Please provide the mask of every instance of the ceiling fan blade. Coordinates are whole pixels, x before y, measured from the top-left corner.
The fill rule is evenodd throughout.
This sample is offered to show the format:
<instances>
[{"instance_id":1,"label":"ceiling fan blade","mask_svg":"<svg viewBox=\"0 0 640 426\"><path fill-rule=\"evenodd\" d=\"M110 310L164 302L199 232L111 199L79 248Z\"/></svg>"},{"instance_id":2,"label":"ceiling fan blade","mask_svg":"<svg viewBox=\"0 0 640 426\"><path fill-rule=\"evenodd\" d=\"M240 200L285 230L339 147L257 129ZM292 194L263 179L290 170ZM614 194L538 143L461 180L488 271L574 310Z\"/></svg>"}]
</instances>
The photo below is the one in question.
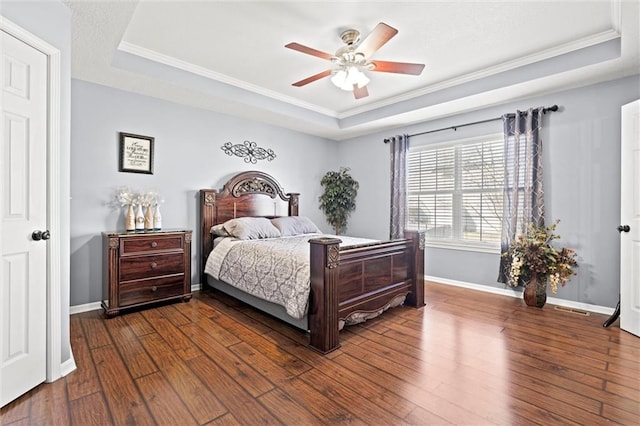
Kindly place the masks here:
<instances>
[{"instance_id":1,"label":"ceiling fan blade","mask_svg":"<svg viewBox=\"0 0 640 426\"><path fill-rule=\"evenodd\" d=\"M302 45L298 43L293 42L284 46L287 48L298 51L302 53L308 54L314 56L322 58L322 59L331 60L334 56L331 54L324 52Z\"/></svg>"},{"instance_id":2,"label":"ceiling fan blade","mask_svg":"<svg viewBox=\"0 0 640 426\"><path fill-rule=\"evenodd\" d=\"M408 63L397 62L383 61L374 60L370 61L375 67L370 71L381 72L395 73L415 75L420 75L426 64Z\"/></svg>"},{"instance_id":3,"label":"ceiling fan blade","mask_svg":"<svg viewBox=\"0 0 640 426\"><path fill-rule=\"evenodd\" d=\"M365 58L369 57L398 33L398 30L382 22L380 22L366 38L360 43L356 49L357 52L364 54Z\"/></svg>"},{"instance_id":4,"label":"ceiling fan blade","mask_svg":"<svg viewBox=\"0 0 640 426\"><path fill-rule=\"evenodd\" d=\"M353 92L355 99L359 99L365 97L369 95L367 87L365 86L358 88L358 86L354 84L353 91Z\"/></svg>"},{"instance_id":5,"label":"ceiling fan blade","mask_svg":"<svg viewBox=\"0 0 640 426\"><path fill-rule=\"evenodd\" d=\"M331 75L331 70L326 70L324 71L307 78L294 83L292 85L297 87L301 87L305 85L320 79L328 76Z\"/></svg>"}]
</instances>

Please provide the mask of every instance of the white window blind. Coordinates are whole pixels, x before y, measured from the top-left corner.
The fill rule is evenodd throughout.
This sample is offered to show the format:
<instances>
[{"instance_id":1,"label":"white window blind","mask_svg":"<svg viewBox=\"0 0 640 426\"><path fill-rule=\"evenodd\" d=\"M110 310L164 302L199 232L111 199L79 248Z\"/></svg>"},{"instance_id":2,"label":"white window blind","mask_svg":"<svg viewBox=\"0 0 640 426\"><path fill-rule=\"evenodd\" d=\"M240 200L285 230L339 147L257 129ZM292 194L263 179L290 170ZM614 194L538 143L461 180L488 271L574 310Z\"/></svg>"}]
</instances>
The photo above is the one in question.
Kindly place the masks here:
<instances>
[{"instance_id":1,"label":"white window blind","mask_svg":"<svg viewBox=\"0 0 640 426\"><path fill-rule=\"evenodd\" d=\"M501 238L504 168L504 142L501 134L463 141L458 141L444 145L411 147L408 156L408 228L426 230L427 241L442 244L483 247L498 247Z\"/></svg>"}]
</instances>

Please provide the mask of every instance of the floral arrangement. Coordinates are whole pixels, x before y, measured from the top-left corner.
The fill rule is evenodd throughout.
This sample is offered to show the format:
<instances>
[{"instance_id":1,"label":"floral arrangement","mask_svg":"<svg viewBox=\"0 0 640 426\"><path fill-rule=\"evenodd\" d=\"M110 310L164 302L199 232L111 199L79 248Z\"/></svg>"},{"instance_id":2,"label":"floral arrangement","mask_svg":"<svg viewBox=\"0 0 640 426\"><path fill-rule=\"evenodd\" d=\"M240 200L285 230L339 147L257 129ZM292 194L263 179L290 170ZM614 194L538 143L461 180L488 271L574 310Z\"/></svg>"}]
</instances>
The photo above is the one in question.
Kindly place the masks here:
<instances>
[{"instance_id":1,"label":"floral arrangement","mask_svg":"<svg viewBox=\"0 0 640 426\"><path fill-rule=\"evenodd\" d=\"M130 205L134 206L139 205L146 207L156 205L161 202L160 195L157 190L152 190L145 192L136 193L127 186L124 186L117 189L115 199L122 207Z\"/></svg>"},{"instance_id":2,"label":"floral arrangement","mask_svg":"<svg viewBox=\"0 0 640 426\"><path fill-rule=\"evenodd\" d=\"M561 238L555 232L559 220L548 226L538 226L530 225L526 233L519 235L511 244L508 252L503 255L510 259L509 278L509 285L516 286L522 281L526 283L535 277L538 281L542 283L548 280L552 293L556 294L559 283L562 287L575 273L573 269L578 266L576 259L576 252L568 248L557 249L552 245L552 241Z\"/></svg>"},{"instance_id":3,"label":"floral arrangement","mask_svg":"<svg viewBox=\"0 0 640 426\"><path fill-rule=\"evenodd\" d=\"M132 190L127 186L123 186L118 189L116 193L116 200L122 207L135 204L135 198L136 196Z\"/></svg>"}]
</instances>

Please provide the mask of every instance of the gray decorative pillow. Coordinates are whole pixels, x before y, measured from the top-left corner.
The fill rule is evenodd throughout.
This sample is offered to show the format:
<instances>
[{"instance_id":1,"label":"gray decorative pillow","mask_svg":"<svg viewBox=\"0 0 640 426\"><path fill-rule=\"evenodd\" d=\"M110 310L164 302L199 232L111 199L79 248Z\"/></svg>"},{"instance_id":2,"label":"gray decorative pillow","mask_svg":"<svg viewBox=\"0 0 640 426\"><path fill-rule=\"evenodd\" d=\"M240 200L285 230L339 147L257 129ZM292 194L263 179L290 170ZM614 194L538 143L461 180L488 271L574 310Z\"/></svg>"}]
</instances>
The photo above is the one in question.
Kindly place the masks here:
<instances>
[{"instance_id":1,"label":"gray decorative pillow","mask_svg":"<svg viewBox=\"0 0 640 426\"><path fill-rule=\"evenodd\" d=\"M224 223L224 229L232 236L242 240L280 237L281 235L280 231L274 226L272 224L269 219L260 217L243 217L229 220Z\"/></svg>"},{"instance_id":2,"label":"gray decorative pillow","mask_svg":"<svg viewBox=\"0 0 640 426\"><path fill-rule=\"evenodd\" d=\"M307 217L299 216L284 216L271 219L271 223L279 230L282 236L292 236L313 233L321 233L320 229Z\"/></svg>"}]
</instances>

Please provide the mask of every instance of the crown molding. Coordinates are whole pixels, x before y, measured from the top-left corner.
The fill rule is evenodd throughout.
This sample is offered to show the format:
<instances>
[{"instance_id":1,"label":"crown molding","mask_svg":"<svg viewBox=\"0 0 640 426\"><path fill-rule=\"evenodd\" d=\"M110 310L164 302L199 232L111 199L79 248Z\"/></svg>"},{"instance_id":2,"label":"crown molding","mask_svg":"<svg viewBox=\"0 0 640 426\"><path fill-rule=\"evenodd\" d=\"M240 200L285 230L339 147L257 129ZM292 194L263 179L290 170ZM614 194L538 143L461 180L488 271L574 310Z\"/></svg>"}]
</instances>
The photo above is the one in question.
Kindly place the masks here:
<instances>
[{"instance_id":1,"label":"crown molding","mask_svg":"<svg viewBox=\"0 0 640 426\"><path fill-rule=\"evenodd\" d=\"M420 89L364 106L351 109L343 113L338 114L336 118L341 119L356 115L387 106L410 100L417 97L453 87L483 78L525 66L548 59L600 44L620 37L620 33L614 29L610 29L605 31L547 49L510 61L506 62L458 77L430 85L424 88Z\"/></svg>"},{"instance_id":2,"label":"crown molding","mask_svg":"<svg viewBox=\"0 0 640 426\"><path fill-rule=\"evenodd\" d=\"M120 41L117 50L141 57L148 60L178 69L213 80L226 84L282 102L296 106L328 116L333 118L337 118L338 114L334 111L290 97L282 95L276 92L234 78L188 62L124 41Z\"/></svg>"}]
</instances>

